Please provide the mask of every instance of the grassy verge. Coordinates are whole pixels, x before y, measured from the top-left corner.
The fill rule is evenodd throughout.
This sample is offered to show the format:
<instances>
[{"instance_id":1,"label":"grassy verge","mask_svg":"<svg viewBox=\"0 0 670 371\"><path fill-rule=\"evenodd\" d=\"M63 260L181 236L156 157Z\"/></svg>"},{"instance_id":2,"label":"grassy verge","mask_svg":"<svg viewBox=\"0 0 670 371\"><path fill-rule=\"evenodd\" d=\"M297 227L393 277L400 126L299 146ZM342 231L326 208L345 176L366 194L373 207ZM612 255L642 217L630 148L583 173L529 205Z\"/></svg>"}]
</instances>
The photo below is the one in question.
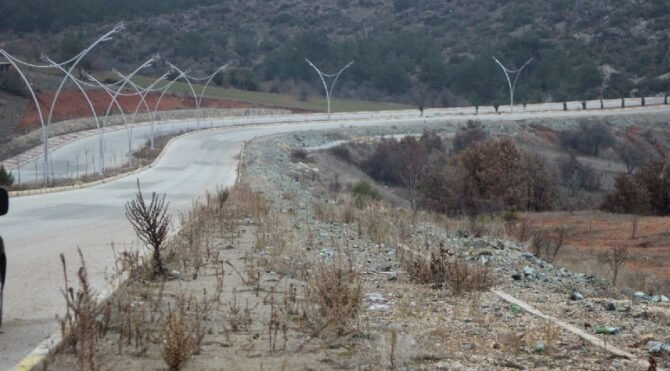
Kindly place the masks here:
<instances>
[{"instance_id":1,"label":"grassy verge","mask_svg":"<svg viewBox=\"0 0 670 371\"><path fill-rule=\"evenodd\" d=\"M306 100L301 100L297 97L286 95L272 93L248 91L230 88L225 88L210 86L206 93L206 97L217 98L222 98L241 101L275 107L280 107L316 111L327 111L326 99L322 97L310 97ZM373 111L406 109L414 108L407 105L392 103L365 101L360 100L338 99L332 99L332 112L339 112ZM170 93L181 95L192 95L189 87L185 82L178 81L171 86ZM147 86L155 80L153 78L140 76L134 80L141 85ZM194 85L197 94L201 93L202 85Z\"/></svg>"}]
</instances>

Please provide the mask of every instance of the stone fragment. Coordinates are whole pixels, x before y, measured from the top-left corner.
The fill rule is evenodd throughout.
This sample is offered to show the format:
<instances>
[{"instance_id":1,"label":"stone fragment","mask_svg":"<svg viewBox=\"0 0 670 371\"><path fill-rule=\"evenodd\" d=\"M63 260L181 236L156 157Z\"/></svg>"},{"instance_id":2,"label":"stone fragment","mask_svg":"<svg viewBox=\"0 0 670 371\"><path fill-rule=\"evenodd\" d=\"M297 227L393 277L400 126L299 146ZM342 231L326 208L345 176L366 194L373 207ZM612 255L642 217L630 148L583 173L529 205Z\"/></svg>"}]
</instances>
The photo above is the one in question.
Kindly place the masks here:
<instances>
[{"instance_id":1,"label":"stone fragment","mask_svg":"<svg viewBox=\"0 0 670 371\"><path fill-rule=\"evenodd\" d=\"M657 355L670 355L670 343L664 343L659 341L655 341L651 340L653 341L649 341L647 345L649 350L648 350L650 354Z\"/></svg>"},{"instance_id":2,"label":"stone fragment","mask_svg":"<svg viewBox=\"0 0 670 371\"><path fill-rule=\"evenodd\" d=\"M570 299L574 301L583 300L584 298L584 297L580 292L576 291L571 294Z\"/></svg>"},{"instance_id":3,"label":"stone fragment","mask_svg":"<svg viewBox=\"0 0 670 371\"><path fill-rule=\"evenodd\" d=\"M525 266L523 269L523 274L528 277L529 276L533 276L535 274L535 270L532 268L528 266Z\"/></svg>"}]
</instances>

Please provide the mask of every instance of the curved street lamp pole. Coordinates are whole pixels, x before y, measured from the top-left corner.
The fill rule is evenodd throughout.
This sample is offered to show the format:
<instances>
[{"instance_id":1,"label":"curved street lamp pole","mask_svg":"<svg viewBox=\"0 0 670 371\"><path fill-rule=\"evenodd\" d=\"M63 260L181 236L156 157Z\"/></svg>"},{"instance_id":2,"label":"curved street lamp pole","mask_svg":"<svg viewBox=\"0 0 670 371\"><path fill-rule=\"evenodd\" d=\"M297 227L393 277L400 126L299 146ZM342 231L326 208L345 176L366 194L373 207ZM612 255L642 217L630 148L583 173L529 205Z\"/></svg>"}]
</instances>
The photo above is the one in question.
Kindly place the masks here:
<instances>
[{"instance_id":1,"label":"curved street lamp pole","mask_svg":"<svg viewBox=\"0 0 670 371\"><path fill-rule=\"evenodd\" d=\"M86 84L78 79L69 71L65 69L60 65L54 63L54 66L61 70L75 84L80 91L84 97L92 113L96 126L99 132L101 129L101 125L97 113L93 104L90 98L86 92L82 85L92 86L90 84ZM52 62L47 55L43 55L43 59L47 62ZM103 144L100 144L101 149Z\"/></svg>"},{"instance_id":2,"label":"curved street lamp pole","mask_svg":"<svg viewBox=\"0 0 670 371\"><path fill-rule=\"evenodd\" d=\"M208 87L215 77L215 76L224 71L232 64L234 63L234 61L230 61L217 69L217 70L210 75L205 77L198 78L186 75L189 80L198 81L206 81L202 89L198 98L198 107L202 107L202 100L206 91Z\"/></svg>"},{"instance_id":3,"label":"curved street lamp pole","mask_svg":"<svg viewBox=\"0 0 670 371\"><path fill-rule=\"evenodd\" d=\"M143 69L149 66L160 59L160 55L154 55L149 59L137 68L124 79L123 83L120 84L118 90L116 90L112 99L113 101L109 104L105 114L105 118L103 126L106 126L108 122L109 116L111 112L113 104L121 93L130 79L131 79L139 72ZM100 159L101 167L101 174L104 173L104 157ZM121 110L122 114L123 112L122 108ZM127 128L127 121L126 126Z\"/></svg>"},{"instance_id":4,"label":"curved street lamp pole","mask_svg":"<svg viewBox=\"0 0 670 371\"><path fill-rule=\"evenodd\" d=\"M139 86L126 76L116 70L115 73L122 79L127 80L127 81L135 91L137 96L139 96L140 100L137 105L133 113L130 125L126 127L128 131L128 151L129 162L132 167L132 137L134 126L136 123L136 116L138 112L141 105L145 106L152 128L153 126L153 119L151 115L151 111L147 102L146 101L146 97L150 92L154 91L153 88L155 84L164 79L167 75L167 73L163 75L156 80L148 87L144 89Z\"/></svg>"},{"instance_id":5,"label":"curved street lamp pole","mask_svg":"<svg viewBox=\"0 0 670 371\"><path fill-rule=\"evenodd\" d=\"M122 31L125 27L124 23L119 23L110 31L99 38L88 47L67 61L58 64L38 65L24 62L12 56L4 50L0 48L0 52L17 71L28 89L38 112L43 133L44 156L43 161L43 178L45 183L48 183L49 165L49 149L48 145L49 129L56 103L66 81L76 67L87 54L100 43L110 40L114 34ZM29 81L26 77L24 72L19 68L18 64L34 68L46 68L63 67L69 64L71 65L67 70L66 75L61 81L51 103L48 116L45 121L45 118L35 93Z\"/></svg>"},{"instance_id":6,"label":"curved street lamp pole","mask_svg":"<svg viewBox=\"0 0 670 371\"><path fill-rule=\"evenodd\" d=\"M40 104L32 87L29 81L22 70L18 66L15 59L4 50L0 48L0 54L4 56L12 66L16 69L24 83L28 89L37 110L42 130L43 148L44 153L43 160L43 180L45 184L48 182L48 135L43 113Z\"/></svg>"},{"instance_id":7,"label":"curved street lamp pole","mask_svg":"<svg viewBox=\"0 0 670 371\"><path fill-rule=\"evenodd\" d=\"M318 74L321 79L326 93L328 114L328 121L331 117L331 102L332 92L337 81L342 73L349 67L354 64L354 60L351 61L337 72L338 73L332 74L326 74L320 71L310 60L306 58L305 60ZM329 89L326 79L334 78Z\"/></svg>"},{"instance_id":8,"label":"curved street lamp pole","mask_svg":"<svg viewBox=\"0 0 670 371\"><path fill-rule=\"evenodd\" d=\"M162 92L157 101L152 114L154 118L157 117L157 113L160 107L161 102L166 93L167 93L173 84L180 78L184 76L184 73L181 73L174 79L169 82L163 87L161 88ZM153 151L154 147L154 126L152 121L151 132L151 148Z\"/></svg>"},{"instance_id":9,"label":"curved street lamp pole","mask_svg":"<svg viewBox=\"0 0 670 371\"><path fill-rule=\"evenodd\" d=\"M533 58L531 58L527 61L518 69L513 70L506 68L494 55L493 57L494 61L499 65L505 74L508 82L510 93L510 112L513 112L514 106L514 92L516 85L518 79L520 75L524 68L532 62ZM515 77L513 81L510 78L510 74L515 74Z\"/></svg>"},{"instance_id":10,"label":"curved street lamp pole","mask_svg":"<svg viewBox=\"0 0 670 371\"><path fill-rule=\"evenodd\" d=\"M200 114L200 106L199 102L198 97L188 75L183 71L173 64L167 61L168 66L179 73L179 77L177 78L183 77L186 82L189 86L194 98L196 106L197 127L200 128L200 121L201 123Z\"/></svg>"},{"instance_id":11,"label":"curved street lamp pole","mask_svg":"<svg viewBox=\"0 0 670 371\"><path fill-rule=\"evenodd\" d=\"M114 86L119 84L106 85L102 83L90 74L86 73L85 76L88 80L94 83L88 85L101 88L110 96L110 104L114 104L119 111L125 126L127 127L128 123L127 118L124 111L117 98L121 95L124 96L134 96L135 94L130 95L126 94L115 94L118 93L109 87ZM99 162L101 175L104 171L104 132L106 125L108 121L108 114L106 114L105 119L99 130L99 155L101 160Z\"/></svg>"},{"instance_id":12,"label":"curved street lamp pole","mask_svg":"<svg viewBox=\"0 0 670 371\"><path fill-rule=\"evenodd\" d=\"M144 94L141 98L141 100L136 107L131 120L134 125L136 118L138 112L142 102L144 103L150 122L151 128L150 147L152 151L154 148L154 127L155 117L154 112L151 111L147 102L146 101L146 97L150 92L157 91L165 91L165 88L153 89L160 82L166 80L169 75L172 71L168 71L157 79L144 90ZM137 92L139 88L134 82L130 81Z\"/></svg>"}]
</instances>

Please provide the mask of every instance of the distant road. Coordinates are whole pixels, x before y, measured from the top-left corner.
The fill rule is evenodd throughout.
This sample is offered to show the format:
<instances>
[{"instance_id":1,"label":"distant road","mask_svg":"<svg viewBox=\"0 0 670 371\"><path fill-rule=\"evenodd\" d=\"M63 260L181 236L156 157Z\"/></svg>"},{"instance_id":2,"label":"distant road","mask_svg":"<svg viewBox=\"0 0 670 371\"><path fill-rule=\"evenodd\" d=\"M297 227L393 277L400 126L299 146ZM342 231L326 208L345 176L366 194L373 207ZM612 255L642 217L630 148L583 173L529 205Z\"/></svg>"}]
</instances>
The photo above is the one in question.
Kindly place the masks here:
<instances>
[{"instance_id":1,"label":"distant road","mask_svg":"<svg viewBox=\"0 0 670 371\"><path fill-rule=\"evenodd\" d=\"M500 106L498 114L493 106L426 109L423 117L419 117L419 110L404 110L369 112L333 113L331 122L346 125L370 121L384 122L393 121L404 121L415 123L456 120L479 120L483 121L496 120L512 120L538 118L566 118L573 117L626 115L640 113L670 112L670 105L664 105L664 97L648 97L644 108L640 98L627 98L626 109L621 109L621 99L603 101L602 105L606 109L600 109L601 105L600 101L566 102L564 107L563 103L545 103L514 107ZM58 178L71 178L99 170L99 135L94 134L57 149L51 153L51 176ZM317 123L326 121L327 114L321 113L313 114L271 115L246 117L234 117L227 119L204 119L199 125L194 121L169 122L155 125L155 135L173 134L182 131L202 128L287 123ZM104 133L104 156L106 169L122 166L128 162L129 145L128 130L117 126L113 130ZM39 157L14 170L15 163L9 161L5 164L22 183L42 182L43 158ZM141 148L150 137L151 127L145 124L133 127L132 132L131 147L133 151Z\"/></svg>"},{"instance_id":2,"label":"distant road","mask_svg":"<svg viewBox=\"0 0 670 371\"><path fill-rule=\"evenodd\" d=\"M670 113L670 109L667 105L642 109L566 112L560 111L540 113L434 115L429 112L428 118L419 117L417 110L383 113L342 114L333 122L315 121L316 115L298 115L282 117L265 117L213 121L212 126L229 126L233 124L245 124L249 126L194 133L174 142L155 166L137 175L129 176L98 186L72 191L15 198L11 200L10 214L0 218L0 234L4 238L9 261L5 297L4 319L0 341L0 370L9 369L56 329L55 314L63 311L64 303L60 290L63 286L59 254L64 253L72 270L77 264L77 246L83 250L93 286L99 290L104 286L105 270L111 268L113 257L110 243L114 241L117 251L137 242L124 215L124 203L134 197L137 177L141 181L144 192L167 193L172 214L189 210L192 200L219 186L229 186L235 182L237 161L235 157L244 141L257 137L304 130L319 130L353 126L367 126L421 124L425 122L462 121L469 119L490 120L504 120L530 118L554 118L578 116L634 114L639 113ZM62 177L65 173L62 163L73 163L83 151L96 152L97 138L93 136L69 144L53 152L54 172ZM125 130L107 133L106 143L109 153L121 154L127 151L127 139ZM193 121L174 124L174 130L194 125ZM147 136L146 128L136 130L137 139ZM170 124L162 126L164 133L172 128Z\"/></svg>"}]
</instances>

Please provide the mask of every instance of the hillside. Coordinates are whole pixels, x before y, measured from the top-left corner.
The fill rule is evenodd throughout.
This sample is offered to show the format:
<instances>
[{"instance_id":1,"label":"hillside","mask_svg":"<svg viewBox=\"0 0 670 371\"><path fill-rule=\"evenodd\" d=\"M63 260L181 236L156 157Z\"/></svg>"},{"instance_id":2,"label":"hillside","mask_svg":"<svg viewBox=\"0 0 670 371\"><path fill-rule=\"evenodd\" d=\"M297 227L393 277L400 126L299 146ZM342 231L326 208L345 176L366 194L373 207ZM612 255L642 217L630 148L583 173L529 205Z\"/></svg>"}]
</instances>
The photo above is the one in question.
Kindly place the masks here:
<instances>
[{"instance_id":1,"label":"hillside","mask_svg":"<svg viewBox=\"0 0 670 371\"><path fill-rule=\"evenodd\" d=\"M149 15L150 1L139 1L136 12L109 11L106 17L96 16L72 19L58 12L59 23L44 26L35 18L51 16L47 11L26 16L16 12L8 12L13 31L5 26L0 35L6 49L25 57L34 57L41 51L64 58L121 19L128 20L128 29L103 48L97 49L88 62L91 68L104 70L116 67L124 71L157 52L167 59L202 74L229 60L238 60L238 68L220 81L220 85L305 96L321 94L316 74L303 62L306 56L325 70L332 70L352 59L357 62L342 78L337 94L344 97L394 101L432 106L503 103L507 101L506 80L491 58L495 54L503 63L517 67L532 56L534 60L520 80L517 92L518 101L528 102L627 96L645 94L663 94L669 89L670 41L666 25L670 19L670 4L664 1L600 0L532 0L523 2L488 0L469 1L341 0L335 2L287 0L268 2L227 0L211 5L191 5L187 11L183 2L176 1L161 7L158 15ZM39 26L20 27L22 16ZM165 67L159 64L152 73L159 74ZM5 8L19 1L5 1Z\"/></svg>"},{"instance_id":2,"label":"hillside","mask_svg":"<svg viewBox=\"0 0 670 371\"><path fill-rule=\"evenodd\" d=\"M184 219L182 229L165 245L166 266L174 279L149 281L150 265L140 265L132 251L121 252L118 266L129 269L112 273L131 277L111 298L103 321L94 315L74 336L77 344L51 356L49 370L70 370L86 361L89 369L157 369L169 367L187 370L246 369L391 370L648 370L650 362L665 370L669 365L670 316L666 284L652 296L621 289L590 273L579 273L560 261L550 262L527 252L527 244L516 242L500 220L486 218L483 226L486 237L476 237L478 229L461 217L448 217L423 210L415 212L386 195L393 190L378 185L364 193L356 185L369 178L327 151L309 151L336 140L421 131L420 126L400 126L392 128L350 128L328 132L309 131L254 139L245 146L239 186L202 197ZM597 223L593 234L605 233L607 226ZM444 134L457 129L455 125L440 125ZM635 247L635 256L642 258L649 250Z\"/></svg>"}]
</instances>

